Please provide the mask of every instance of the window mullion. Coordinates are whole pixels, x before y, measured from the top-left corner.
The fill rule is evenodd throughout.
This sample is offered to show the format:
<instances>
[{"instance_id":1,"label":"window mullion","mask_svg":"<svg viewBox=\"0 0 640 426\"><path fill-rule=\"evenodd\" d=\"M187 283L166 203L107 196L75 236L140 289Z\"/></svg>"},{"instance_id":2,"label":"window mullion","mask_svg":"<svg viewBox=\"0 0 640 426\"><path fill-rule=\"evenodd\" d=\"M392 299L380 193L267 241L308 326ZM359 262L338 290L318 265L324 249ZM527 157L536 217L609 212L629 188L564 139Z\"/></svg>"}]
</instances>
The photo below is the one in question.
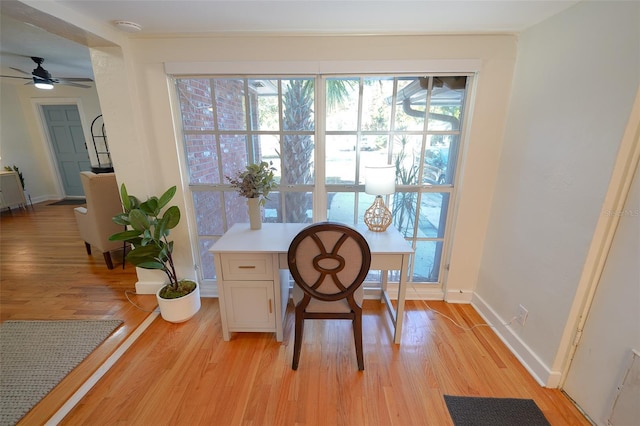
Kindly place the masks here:
<instances>
[{"instance_id":1,"label":"window mullion","mask_svg":"<svg viewBox=\"0 0 640 426\"><path fill-rule=\"evenodd\" d=\"M278 105L278 118L279 140L279 146L281 169L283 166L285 161L284 156L284 113L283 94L282 79L277 79ZM285 175L283 170L281 170L281 179L279 187L280 194L279 201L280 209L282 214L283 222L286 217L286 204L284 187L286 186L286 182L283 182Z\"/></svg>"},{"instance_id":2,"label":"window mullion","mask_svg":"<svg viewBox=\"0 0 640 426\"><path fill-rule=\"evenodd\" d=\"M327 205L326 170L325 164L326 152L326 112L319 114L315 114L315 132L314 141L315 148L314 156L315 168L314 189L312 189L313 201L312 221L327 221ZM316 76L315 85L315 111L326 111L326 78L321 76Z\"/></svg>"},{"instance_id":3,"label":"window mullion","mask_svg":"<svg viewBox=\"0 0 640 426\"><path fill-rule=\"evenodd\" d=\"M244 109L245 119L245 131L246 145L249 163L256 163L255 152L255 148L253 139L253 135L251 125L251 106L249 92L249 86L248 82L249 80L245 78L243 81L244 101L245 105Z\"/></svg>"}]
</instances>

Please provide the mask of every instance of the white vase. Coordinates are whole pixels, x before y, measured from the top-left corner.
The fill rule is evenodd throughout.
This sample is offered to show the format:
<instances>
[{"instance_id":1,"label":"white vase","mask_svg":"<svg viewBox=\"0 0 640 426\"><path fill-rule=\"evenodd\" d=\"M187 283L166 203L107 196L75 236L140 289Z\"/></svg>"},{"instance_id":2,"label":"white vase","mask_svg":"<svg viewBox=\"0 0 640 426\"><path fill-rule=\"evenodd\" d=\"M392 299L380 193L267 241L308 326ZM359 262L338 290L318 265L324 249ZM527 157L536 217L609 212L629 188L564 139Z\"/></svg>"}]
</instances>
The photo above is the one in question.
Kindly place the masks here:
<instances>
[{"instance_id":1,"label":"white vase","mask_svg":"<svg viewBox=\"0 0 640 426\"><path fill-rule=\"evenodd\" d=\"M169 322L176 323L184 322L192 318L199 310L201 306L201 302L199 289L199 285L196 285L196 288L190 293L182 297L174 299L167 299L161 298L159 294L162 289L158 290L156 296L160 310L161 315L163 319Z\"/></svg>"},{"instance_id":2,"label":"white vase","mask_svg":"<svg viewBox=\"0 0 640 426\"><path fill-rule=\"evenodd\" d=\"M260 199L258 198L248 198L247 201L250 223L250 229L255 230L261 229L262 221L260 207L259 203Z\"/></svg>"}]
</instances>

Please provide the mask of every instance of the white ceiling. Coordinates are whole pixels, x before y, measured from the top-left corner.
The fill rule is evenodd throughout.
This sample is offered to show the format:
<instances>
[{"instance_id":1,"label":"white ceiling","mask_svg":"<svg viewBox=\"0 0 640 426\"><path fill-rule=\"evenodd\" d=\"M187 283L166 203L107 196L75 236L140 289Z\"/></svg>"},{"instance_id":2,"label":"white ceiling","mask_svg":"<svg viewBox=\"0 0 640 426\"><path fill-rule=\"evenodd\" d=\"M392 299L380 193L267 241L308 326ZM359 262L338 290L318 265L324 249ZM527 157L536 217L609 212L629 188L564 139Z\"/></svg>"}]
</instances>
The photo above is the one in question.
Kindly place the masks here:
<instances>
[{"instance_id":1,"label":"white ceiling","mask_svg":"<svg viewBox=\"0 0 640 426\"><path fill-rule=\"evenodd\" d=\"M31 56L45 58L42 66L56 78L71 77L93 78L88 48L50 33L41 29L15 20L4 15L0 15L0 55L1 75L7 75L28 77L8 67L12 67L20 69L30 74L37 65L31 60ZM26 80L3 79L22 85Z\"/></svg>"},{"instance_id":2,"label":"white ceiling","mask_svg":"<svg viewBox=\"0 0 640 426\"><path fill-rule=\"evenodd\" d=\"M142 26L141 36L193 33L205 34L214 33L325 34L421 34L517 33L550 17L577 3L580 0L537 0L533 1L517 0L444 0L440 1L424 0L403 1L399 0L372 1L368 0L333 1L329 0L287 0L279 1L265 0L251 1L193 0L171 1L149 0L51 0L80 14L108 24L118 20L132 21ZM0 62L2 74L21 75L6 67L14 67L29 72L35 67L29 56L45 57L44 67L55 77L92 77L88 48L8 17L2 14L0 24Z\"/></svg>"},{"instance_id":3,"label":"white ceiling","mask_svg":"<svg viewBox=\"0 0 640 426\"><path fill-rule=\"evenodd\" d=\"M374 33L378 34L405 33L518 32L555 14L571 5L577 1L523 0L439 0L387 0L381 1L359 0L286 0L282 1L262 0L255 1L245 0L193 0L171 1L143 0L132 1L110 0L59 0L58 2L81 13L106 22L117 20L133 21L141 25L145 34L230 32L291 33Z\"/></svg>"}]
</instances>

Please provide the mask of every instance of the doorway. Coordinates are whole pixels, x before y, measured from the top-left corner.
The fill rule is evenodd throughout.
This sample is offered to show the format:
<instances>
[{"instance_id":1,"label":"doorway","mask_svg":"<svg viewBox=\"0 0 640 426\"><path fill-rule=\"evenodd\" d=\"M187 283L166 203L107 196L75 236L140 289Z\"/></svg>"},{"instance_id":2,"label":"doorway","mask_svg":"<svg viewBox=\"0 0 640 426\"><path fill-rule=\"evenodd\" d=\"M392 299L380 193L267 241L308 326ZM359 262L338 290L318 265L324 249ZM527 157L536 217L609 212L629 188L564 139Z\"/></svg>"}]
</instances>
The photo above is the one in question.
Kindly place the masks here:
<instances>
[{"instance_id":1,"label":"doorway","mask_svg":"<svg viewBox=\"0 0 640 426\"><path fill-rule=\"evenodd\" d=\"M42 109L48 134L54 155L56 164L66 197L82 197L84 194L80 178L80 171L91 171L91 164L87 148L80 116L77 105L43 105Z\"/></svg>"}]
</instances>

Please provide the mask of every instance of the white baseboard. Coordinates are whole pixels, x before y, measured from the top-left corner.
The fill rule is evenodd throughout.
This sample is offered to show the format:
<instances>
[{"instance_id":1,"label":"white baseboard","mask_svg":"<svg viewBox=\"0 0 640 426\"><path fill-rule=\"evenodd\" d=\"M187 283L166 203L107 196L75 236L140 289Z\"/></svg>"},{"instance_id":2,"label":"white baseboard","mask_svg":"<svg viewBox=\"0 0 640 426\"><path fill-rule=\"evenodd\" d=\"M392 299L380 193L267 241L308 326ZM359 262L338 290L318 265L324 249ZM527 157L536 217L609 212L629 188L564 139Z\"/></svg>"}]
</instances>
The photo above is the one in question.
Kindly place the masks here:
<instances>
[{"instance_id":1,"label":"white baseboard","mask_svg":"<svg viewBox=\"0 0 640 426\"><path fill-rule=\"evenodd\" d=\"M41 196L30 196L31 198L31 203L35 204L47 201L56 201L60 199L60 196L50 195L45 195ZM29 202L29 199L27 199L27 202Z\"/></svg>"},{"instance_id":2,"label":"white baseboard","mask_svg":"<svg viewBox=\"0 0 640 426\"><path fill-rule=\"evenodd\" d=\"M560 381L560 373L552 371L525 343L516 332L518 325L502 325L509 322L509 319L501 318L478 294L473 294L471 304L487 323L493 326L493 329L498 336L536 381L542 386L550 388L558 388Z\"/></svg>"},{"instance_id":3,"label":"white baseboard","mask_svg":"<svg viewBox=\"0 0 640 426\"><path fill-rule=\"evenodd\" d=\"M205 286L200 286L200 294L201 298L218 298L219 296L217 285L213 284L215 285Z\"/></svg>"},{"instance_id":4,"label":"white baseboard","mask_svg":"<svg viewBox=\"0 0 640 426\"><path fill-rule=\"evenodd\" d=\"M137 281L135 285L136 294L156 294L165 284L164 282L142 281Z\"/></svg>"},{"instance_id":5,"label":"white baseboard","mask_svg":"<svg viewBox=\"0 0 640 426\"><path fill-rule=\"evenodd\" d=\"M444 300L448 303L471 304L473 297L474 293L471 291L456 289L447 289Z\"/></svg>"}]
</instances>

